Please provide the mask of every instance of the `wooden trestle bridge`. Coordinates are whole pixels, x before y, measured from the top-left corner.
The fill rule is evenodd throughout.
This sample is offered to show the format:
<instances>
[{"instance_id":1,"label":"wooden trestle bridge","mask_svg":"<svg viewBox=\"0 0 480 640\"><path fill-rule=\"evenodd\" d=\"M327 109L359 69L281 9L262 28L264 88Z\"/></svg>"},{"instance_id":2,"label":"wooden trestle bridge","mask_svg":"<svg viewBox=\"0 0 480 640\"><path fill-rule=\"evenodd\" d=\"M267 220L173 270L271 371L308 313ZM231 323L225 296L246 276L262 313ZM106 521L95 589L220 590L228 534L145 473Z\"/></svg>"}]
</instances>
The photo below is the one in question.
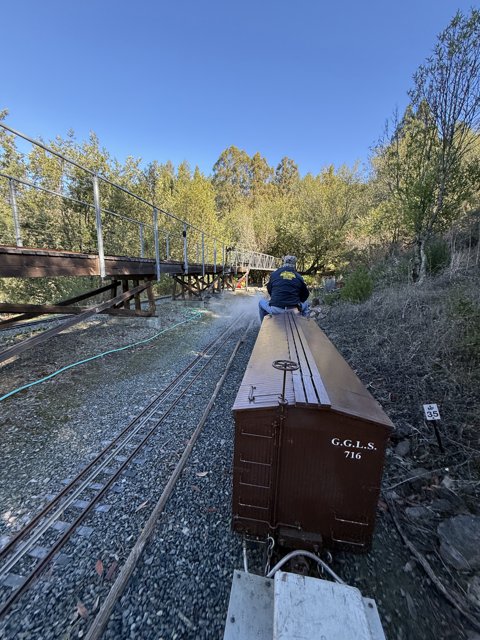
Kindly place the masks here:
<instances>
[{"instance_id":1,"label":"wooden trestle bridge","mask_svg":"<svg viewBox=\"0 0 480 640\"><path fill-rule=\"evenodd\" d=\"M272 256L231 246L104 177L0 122L0 126L14 138L19 138L58 161L62 172L55 185L25 176L12 175L0 171L0 204L11 209L10 227L0 230L0 278L77 277L98 276L97 286L75 297L52 304L22 304L14 301L0 302L0 314L9 314L8 318L0 320L0 328L6 328L23 320L46 314L71 315L59 325L0 353L0 362L7 360L28 348L93 315L103 313L121 316L156 316L156 307L152 284L167 275L171 279L173 299L186 298L202 299L205 293L236 287L241 278L247 278L250 271L270 272L279 266L279 260ZM42 210L43 227L37 228L31 209ZM104 301L87 307L77 304L101 295ZM147 294L148 309L142 309L141 294ZM48 224L55 227L55 234L48 232ZM118 209L113 211L112 202L117 203ZM52 236L56 240L52 248Z\"/></svg>"}]
</instances>

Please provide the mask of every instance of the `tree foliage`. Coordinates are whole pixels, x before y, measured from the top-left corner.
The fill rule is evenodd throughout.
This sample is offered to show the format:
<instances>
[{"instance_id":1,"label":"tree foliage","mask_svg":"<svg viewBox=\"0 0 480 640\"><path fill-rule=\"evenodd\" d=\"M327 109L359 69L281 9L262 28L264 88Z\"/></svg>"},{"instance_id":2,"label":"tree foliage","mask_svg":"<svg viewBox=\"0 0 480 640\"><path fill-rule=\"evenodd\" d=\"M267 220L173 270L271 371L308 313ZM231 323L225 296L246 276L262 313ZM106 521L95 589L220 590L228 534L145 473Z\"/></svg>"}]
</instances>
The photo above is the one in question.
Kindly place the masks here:
<instances>
[{"instance_id":1,"label":"tree foliage","mask_svg":"<svg viewBox=\"0 0 480 640\"><path fill-rule=\"evenodd\" d=\"M468 17L458 12L449 25L439 36L433 53L414 75L414 86L410 92L411 102L401 120L395 119L393 135L386 135L379 145L374 162L378 180L384 184L391 204L387 211L399 214L403 230L416 246L416 258L413 275L416 280L424 280L427 266L425 244L434 233L445 229L460 215L463 203L472 197L480 178L478 156L472 152L478 141L480 118L480 12L473 9Z\"/></svg>"}]
</instances>

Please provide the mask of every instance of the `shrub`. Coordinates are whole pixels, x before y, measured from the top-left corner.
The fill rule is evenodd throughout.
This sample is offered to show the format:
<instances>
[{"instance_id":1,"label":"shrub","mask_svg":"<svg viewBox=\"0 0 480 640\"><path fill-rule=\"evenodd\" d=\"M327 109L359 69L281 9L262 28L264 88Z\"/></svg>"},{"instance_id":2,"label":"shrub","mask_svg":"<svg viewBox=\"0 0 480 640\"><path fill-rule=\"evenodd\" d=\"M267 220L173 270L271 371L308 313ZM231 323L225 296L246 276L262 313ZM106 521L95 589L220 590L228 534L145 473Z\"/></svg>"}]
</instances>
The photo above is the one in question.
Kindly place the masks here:
<instances>
[{"instance_id":1,"label":"shrub","mask_svg":"<svg viewBox=\"0 0 480 640\"><path fill-rule=\"evenodd\" d=\"M431 241L426 245L425 250L427 261L427 269L430 274L436 274L443 270L450 262L450 252L449 247L446 241L439 238Z\"/></svg>"},{"instance_id":2,"label":"shrub","mask_svg":"<svg viewBox=\"0 0 480 640\"><path fill-rule=\"evenodd\" d=\"M339 300L339 292L333 292L331 293L325 293L322 298L322 302L326 305L331 306L335 305Z\"/></svg>"},{"instance_id":3,"label":"shrub","mask_svg":"<svg viewBox=\"0 0 480 640\"><path fill-rule=\"evenodd\" d=\"M371 296L373 289L373 281L369 273L365 267L360 267L347 276L344 287L341 290L340 295L342 300L353 302L363 302Z\"/></svg>"}]
</instances>

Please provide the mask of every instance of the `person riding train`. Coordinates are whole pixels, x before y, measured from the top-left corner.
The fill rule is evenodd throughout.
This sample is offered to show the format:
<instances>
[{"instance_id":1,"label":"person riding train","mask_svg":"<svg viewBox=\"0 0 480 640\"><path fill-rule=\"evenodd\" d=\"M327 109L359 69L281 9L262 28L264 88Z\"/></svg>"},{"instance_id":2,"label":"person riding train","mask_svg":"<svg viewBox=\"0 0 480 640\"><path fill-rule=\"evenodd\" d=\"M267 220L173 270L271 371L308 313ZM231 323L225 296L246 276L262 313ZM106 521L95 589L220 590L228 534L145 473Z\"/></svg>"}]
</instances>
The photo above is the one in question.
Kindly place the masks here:
<instances>
[{"instance_id":1,"label":"person riding train","mask_svg":"<svg viewBox=\"0 0 480 640\"><path fill-rule=\"evenodd\" d=\"M266 315L275 315L283 313L288 310L296 308L300 311L302 315L307 315L309 291L302 277L296 270L296 256L286 255L283 260L283 266L272 273L267 286L267 290L271 297L270 302L263 298L259 302L260 323Z\"/></svg>"}]
</instances>

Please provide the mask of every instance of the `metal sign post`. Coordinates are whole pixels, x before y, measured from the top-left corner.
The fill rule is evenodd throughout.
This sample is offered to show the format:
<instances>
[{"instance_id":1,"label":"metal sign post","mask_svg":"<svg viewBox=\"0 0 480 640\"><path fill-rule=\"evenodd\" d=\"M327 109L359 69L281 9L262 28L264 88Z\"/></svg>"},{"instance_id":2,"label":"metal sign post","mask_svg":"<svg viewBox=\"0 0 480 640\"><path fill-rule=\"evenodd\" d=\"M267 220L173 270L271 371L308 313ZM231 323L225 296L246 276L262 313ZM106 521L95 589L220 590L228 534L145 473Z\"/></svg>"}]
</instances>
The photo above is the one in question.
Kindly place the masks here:
<instances>
[{"instance_id":1,"label":"metal sign post","mask_svg":"<svg viewBox=\"0 0 480 640\"><path fill-rule=\"evenodd\" d=\"M426 422L432 422L433 424L435 434L440 450L443 454L445 451L441 439L440 433L438 428L438 424L441 420L439 411L437 405L433 403L428 404L424 404L423 406Z\"/></svg>"},{"instance_id":2,"label":"metal sign post","mask_svg":"<svg viewBox=\"0 0 480 640\"><path fill-rule=\"evenodd\" d=\"M154 239L155 251L156 269L157 281L160 281L160 272L161 274L160 267L161 263L160 262L159 239L158 232L158 211L156 207L153 207L153 221Z\"/></svg>"},{"instance_id":3,"label":"metal sign post","mask_svg":"<svg viewBox=\"0 0 480 640\"><path fill-rule=\"evenodd\" d=\"M95 174L93 177L93 189L94 203L96 215L97 244L99 261L100 273L102 279L106 277L105 263L104 250L101 211L99 185L98 178Z\"/></svg>"},{"instance_id":4,"label":"metal sign post","mask_svg":"<svg viewBox=\"0 0 480 640\"><path fill-rule=\"evenodd\" d=\"M143 223L140 223L139 227L140 243L140 254L141 258L145 258L144 234L144 227Z\"/></svg>"},{"instance_id":5,"label":"metal sign post","mask_svg":"<svg viewBox=\"0 0 480 640\"><path fill-rule=\"evenodd\" d=\"M16 243L16 247L22 247L23 243L21 238L20 225L19 220L17 203L16 196L16 190L14 180L10 178L9 181L10 197L10 201L11 205L15 231Z\"/></svg>"},{"instance_id":6,"label":"metal sign post","mask_svg":"<svg viewBox=\"0 0 480 640\"><path fill-rule=\"evenodd\" d=\"M188 260L187 239L187 225L188 224L184 223L184 227L182 235L183 235L183 250L184 266L184 270L185 274L188 274Z\"/></svg>"}]
</instances>

